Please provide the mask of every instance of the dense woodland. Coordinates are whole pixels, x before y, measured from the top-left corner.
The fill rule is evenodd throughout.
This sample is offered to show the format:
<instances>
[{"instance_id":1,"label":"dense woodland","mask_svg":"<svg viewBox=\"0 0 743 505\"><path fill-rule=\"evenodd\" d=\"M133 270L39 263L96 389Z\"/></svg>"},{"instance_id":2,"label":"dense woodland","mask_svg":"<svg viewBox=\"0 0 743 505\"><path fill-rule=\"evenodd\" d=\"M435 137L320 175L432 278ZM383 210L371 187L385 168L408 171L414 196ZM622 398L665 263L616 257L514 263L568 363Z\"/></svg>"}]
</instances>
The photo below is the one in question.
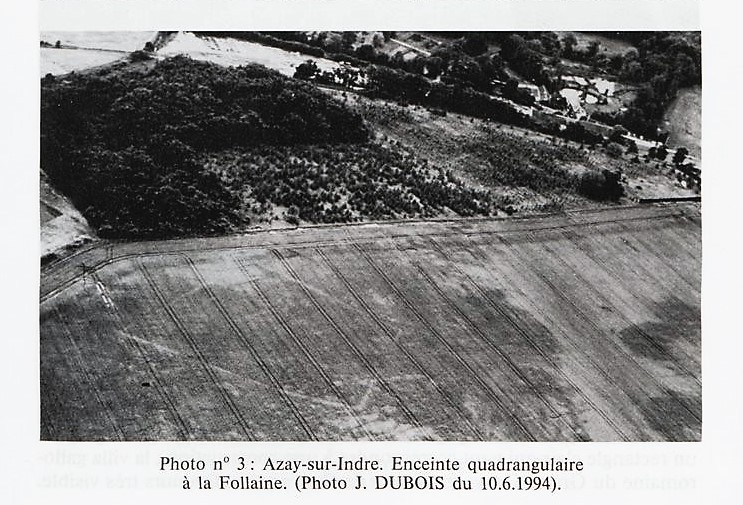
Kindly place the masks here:
<instances>
[{"instance_id":1,"label":"dense woodland","mask_svg":"<svg viewBox=\"0 0 743 505\"><path fill-rule=\"evenodd\" d=\"M41 163L54 185L66 193L103 237L157 237L222 233L246 225L251 214L268 212L274 205L286 207L289 221L341 222L366 218L429 216L450 209L463 215L494 213L488 194L470 191L448 174L441 174L413 158L372 143L362 118L311 86L256 65L232 68L177 57L159 62L141 62L127 67L42 79L41 130Z\"/></svg>"}]
</instances>

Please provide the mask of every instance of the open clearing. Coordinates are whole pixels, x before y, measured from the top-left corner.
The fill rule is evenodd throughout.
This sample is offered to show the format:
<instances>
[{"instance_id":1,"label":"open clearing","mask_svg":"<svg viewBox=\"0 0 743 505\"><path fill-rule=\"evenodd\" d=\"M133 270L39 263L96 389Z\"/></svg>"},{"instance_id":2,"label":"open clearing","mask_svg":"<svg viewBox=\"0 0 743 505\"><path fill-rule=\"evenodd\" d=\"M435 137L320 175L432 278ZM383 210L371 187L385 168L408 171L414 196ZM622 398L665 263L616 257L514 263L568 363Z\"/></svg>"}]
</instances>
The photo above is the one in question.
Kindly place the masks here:
<instances>
[{"instance_id":1,"label":"open clearing","mask_svg":"<svg viewBox=\"0 0 743 505\"><path fill-rule=\"evenodd\" d=\"M669 107L664 118L668 126L669 134L668 143L674 146L685 146L696 160L701 160L702 118L702 94L700 86L679 90L677 97Z\"/></svg>"},{"instance_id":2,"label":"open clearing","mask_svg":"<svg viewBox=\"0 0 743 505\"><path fill-rule=\"evenodd\" d=\"M41 438L57 440L421 440L699 440L701 435L700 304L701 221L698 205L607 208L518 219L484 219L312 227L217 238L128 243L99 242L42 269L40 301L41 333Z\"/></svg>"},{"instance_id":3,"label":"open clearing","mask_svg":"<svg viewBox=\"0 0 743 505\"><path fill-rule=\"evenodd\" d=\"M196 35L190 32L179 32L176 36L157 53L161 56L187 55L193 59L207 61L225 66L237 66L252 63L260 64L290 77L294 75L297 66L312 58L322 71L332 71L342 65L338 63L327 59L309 56L294 52L237 39L201 36Z\"/></svg>"}]
</instances>

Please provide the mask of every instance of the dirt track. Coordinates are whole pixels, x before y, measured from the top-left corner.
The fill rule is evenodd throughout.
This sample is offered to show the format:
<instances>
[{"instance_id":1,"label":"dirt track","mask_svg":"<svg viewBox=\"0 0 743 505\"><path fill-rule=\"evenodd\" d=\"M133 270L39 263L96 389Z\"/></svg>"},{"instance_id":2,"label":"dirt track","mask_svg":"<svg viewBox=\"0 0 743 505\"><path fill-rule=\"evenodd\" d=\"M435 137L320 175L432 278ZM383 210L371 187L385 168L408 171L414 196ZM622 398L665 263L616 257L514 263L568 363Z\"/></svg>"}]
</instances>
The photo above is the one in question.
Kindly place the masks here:
<instances>
[{"instance_id":1,"label":"dirt track","mask_svg":"<svg viewBox=\"0 0 743 505\"><path fill-rule=\"evenodd\" d=\"M507 440L698 440L701 434L700 293L701 224L698 205L625 207L519 219L495 219L316 227L218 238L129 243L100 243L41 270L41 361L42 439L83 440L239 439L282 440L390 439Z\"/></svg>"}]
</instances>

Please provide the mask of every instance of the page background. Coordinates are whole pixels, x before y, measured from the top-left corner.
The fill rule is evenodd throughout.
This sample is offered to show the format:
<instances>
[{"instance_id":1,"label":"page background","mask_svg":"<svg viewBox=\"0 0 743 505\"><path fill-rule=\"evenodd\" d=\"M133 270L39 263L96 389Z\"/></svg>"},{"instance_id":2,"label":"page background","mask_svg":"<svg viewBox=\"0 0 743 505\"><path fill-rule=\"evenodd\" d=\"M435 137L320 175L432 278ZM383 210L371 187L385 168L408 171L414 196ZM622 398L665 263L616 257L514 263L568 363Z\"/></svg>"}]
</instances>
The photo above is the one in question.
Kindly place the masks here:
<instances>
[{"instance_id":1,"label":"page background","mask_svg":"<svg viewBox=\"0 0 743 505\"><path fill-rule=\"evenodd\" d=\"M2 79L4 115L2 141L4 177L1 186L4 279L2 291L3 322L2 387L4 402L2 421L3 451L0 478L5 503L101 503L153 502L160 499L182 503L267 501L266 495L241 492L181 492L182 473L157 473L160 455L213 460L225 454L309 458L342 454L385 458L390 455L496 459L501 456L583 458L587 467L572 491L548 496L522 494L514 498L517 502L625 503L629 500L692 503L719 498L723 502L733 501L741 467L739 423L741 416L740 331L737 320L740 280L738 222L741 184L738 129L741 62L735 38L737 9L718 1L630 0L362 1L237 1L45 0L40 3L14 0L3 19L3 53L7 66ZM703 437L701 443L541 443L529 444L499 443L87 443L39 442L38 267L39 254L38 159L38 31L45 30L256 29L312 29L603 30L703 30L703 154L705 167L703 193ZM454 492L369 493L278 494L274 497L338 503L354 500L366 503L392 499L462 500ZM501 494L463 495L474 503L498 501ZM124 489L113 487L121 476ZM644 483L646 490L627 487Z\"/></svg>"}]
</instances>

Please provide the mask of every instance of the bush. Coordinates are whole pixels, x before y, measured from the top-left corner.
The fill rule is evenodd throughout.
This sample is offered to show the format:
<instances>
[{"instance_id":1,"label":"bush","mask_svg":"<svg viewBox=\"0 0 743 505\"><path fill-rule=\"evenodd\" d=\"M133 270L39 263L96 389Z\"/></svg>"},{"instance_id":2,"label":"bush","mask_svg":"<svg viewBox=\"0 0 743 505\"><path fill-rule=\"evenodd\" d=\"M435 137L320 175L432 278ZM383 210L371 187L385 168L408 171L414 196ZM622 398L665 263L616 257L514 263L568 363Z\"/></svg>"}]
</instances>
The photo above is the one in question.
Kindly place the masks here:
<instances>
[{"instance_id":1,"label":"bush","mask_svg":"<svg viewBox=\"0 0 743 505\"><path fill-rule=\"evenodd\" d=\"M618 201L624 194L624 188L621 182L621 173L608 170L604 170L600 172L594 171L589 171L582 174L579 179L578 190L580 194L590 199L598 201Z\"/></svg>"}]
</instances>

